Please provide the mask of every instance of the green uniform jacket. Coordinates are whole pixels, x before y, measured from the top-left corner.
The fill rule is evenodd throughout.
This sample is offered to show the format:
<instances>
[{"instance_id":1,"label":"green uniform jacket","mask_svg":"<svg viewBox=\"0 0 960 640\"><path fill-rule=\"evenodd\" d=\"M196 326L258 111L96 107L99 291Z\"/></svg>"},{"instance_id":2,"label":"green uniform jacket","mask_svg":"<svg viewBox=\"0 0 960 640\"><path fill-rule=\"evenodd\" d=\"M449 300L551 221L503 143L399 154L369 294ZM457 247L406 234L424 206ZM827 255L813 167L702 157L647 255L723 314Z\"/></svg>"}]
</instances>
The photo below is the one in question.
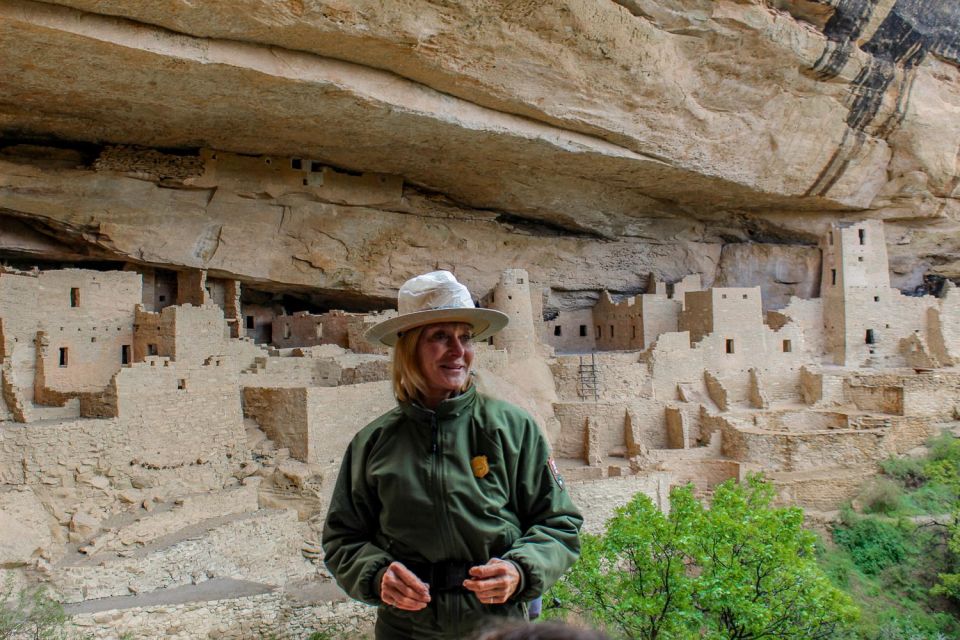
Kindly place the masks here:
<instances>
[{"instance_id":1,"label":"green uniform jacket","mask_svg":"<svg viewBox=\"0 0 960 640\"><path fill-rule=\"evenodd\" d=\"M412 403L404 403L369 424L356 435L346 451L328 511L323 538L326 565L349 596L380 606L377 637L390 637L381 633L381 622L391 622L393 627L406 626L414 637L452 637L486 615L522 615L524 603L542 594L574 563L579 554L578 531L583 521L549 458L548 445L533 419L519 407L481 395L473 388L441 404L435 412ZM421 612L406 612L380 605L379 578L392 561L423 563L462 561L483 564L495 556L513 562L521 568L521 585L509 603L499 607L481 604L470 592L434 595L430 606ZM483 473L484 458L489 470Z\"/></svg>"}]
</instances>

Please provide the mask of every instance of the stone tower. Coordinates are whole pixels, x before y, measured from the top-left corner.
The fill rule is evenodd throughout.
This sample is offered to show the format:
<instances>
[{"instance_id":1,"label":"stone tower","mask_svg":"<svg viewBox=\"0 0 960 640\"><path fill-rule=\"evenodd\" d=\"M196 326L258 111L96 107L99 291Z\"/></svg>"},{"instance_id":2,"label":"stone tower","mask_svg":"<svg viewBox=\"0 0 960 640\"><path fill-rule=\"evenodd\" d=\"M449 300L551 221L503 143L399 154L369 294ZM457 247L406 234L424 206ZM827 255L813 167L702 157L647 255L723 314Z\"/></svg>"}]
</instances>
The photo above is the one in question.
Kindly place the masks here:
<instances>
[{"instance_id":1,"label":"stone tower","mask_svg":"<svg viewBox=\"0 0 960 640\"><path fill-rule=\"evenodd\" d=\"M536 333L534 323L528 273L522 269L508 269L503 271L491 299L491 307L508 315L510 319L508 326L493 337L494 346L515 355L534 355L536 345Z\"/></svg>"},{"instance_id":2,"label":"stone tower","mask_svg":"<svg viewBox=\"0 0 960 640\"><path fill-rule=\"evenodd\" d=\"M822 260L821 292L827 353L832 355L834 364L855 366L866 363L882 341L890 337L885 335L885 317L892 293L890 285L887 254L882 221L871 220L850 225L834 224L821 240Z\"/></svg>"}]
</instances>

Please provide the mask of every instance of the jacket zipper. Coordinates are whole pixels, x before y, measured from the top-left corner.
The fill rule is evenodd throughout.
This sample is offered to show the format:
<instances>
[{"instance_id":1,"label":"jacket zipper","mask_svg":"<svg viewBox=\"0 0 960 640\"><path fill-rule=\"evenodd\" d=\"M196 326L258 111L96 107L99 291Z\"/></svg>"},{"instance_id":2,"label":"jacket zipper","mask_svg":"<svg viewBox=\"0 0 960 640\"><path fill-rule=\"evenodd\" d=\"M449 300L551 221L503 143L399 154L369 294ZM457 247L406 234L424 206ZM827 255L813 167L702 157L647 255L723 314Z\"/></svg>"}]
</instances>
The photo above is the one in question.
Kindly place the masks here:
<instances>
[{"instance_id":1,"label":"jacket zipper","mask_svg":"<svg viewBox=\"0 0 960 640\"><path fill-rule=\"evenodd\" d=\"M432 451L434 463L436 495L435 499L440 511L440 524L442 533L440 540L444 558L449 556L445 541L453 539L450 529L448 507L445 495L445 483L443 459L443 450L438 418L435 414L431 419L433 436Z\"/></svg>"}]
</instances>

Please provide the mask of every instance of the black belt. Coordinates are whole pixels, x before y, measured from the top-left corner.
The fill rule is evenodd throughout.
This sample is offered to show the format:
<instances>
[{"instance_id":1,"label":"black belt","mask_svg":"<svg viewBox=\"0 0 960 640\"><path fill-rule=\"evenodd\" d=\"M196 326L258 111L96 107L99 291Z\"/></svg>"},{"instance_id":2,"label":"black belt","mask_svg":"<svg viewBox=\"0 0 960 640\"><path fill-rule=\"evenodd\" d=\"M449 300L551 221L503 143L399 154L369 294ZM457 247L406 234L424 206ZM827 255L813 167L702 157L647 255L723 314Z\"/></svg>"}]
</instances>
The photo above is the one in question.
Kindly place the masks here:
<instances>
[{"instance_id":1,"label":"black belt","mask_svg":"<svg viewBox=\"0 0 960 640\"><path fill-rule=\"evenodd\" d=\"M446 561L448 562L427 563L401 562L421 580L429 585L431 592L450 592L463 590L463 581L470 578L469 571L477 563L467 562Z\"/></svg>"}]
</instances>

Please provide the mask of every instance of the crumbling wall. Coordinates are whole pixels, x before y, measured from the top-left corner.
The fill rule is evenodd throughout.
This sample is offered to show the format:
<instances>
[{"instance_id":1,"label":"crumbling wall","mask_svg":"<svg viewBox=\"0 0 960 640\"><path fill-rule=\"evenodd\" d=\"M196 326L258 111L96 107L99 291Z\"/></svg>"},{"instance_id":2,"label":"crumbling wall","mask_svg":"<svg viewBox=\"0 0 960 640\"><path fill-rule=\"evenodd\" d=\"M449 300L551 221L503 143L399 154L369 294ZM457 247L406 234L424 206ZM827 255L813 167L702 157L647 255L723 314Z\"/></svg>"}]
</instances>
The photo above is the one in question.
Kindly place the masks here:
<instances>
[{"instance_id":1,"label":"crumbling wall","mask_svg":"<svg viewBox=\"0 0 960 640\"><path fill-rule=\"evenodd\" d=\"M390 382L380 381L333 387L261 388L248 387L244 389L244 410L246 415L256 420L272 440L280 446L289 448L292 456L301 461L325 466L338 463L354 434L375 418L396 406Z\"/></svg>"},{"instance_id":2,"label":"crumbling wall","mask_svg":"<svg viewBox=\"0 0 960 640\"><path fill-rule=\"evenodd\" d=\"M902 377L903 414L910 416L916 416L933 418L944 421L956 420L960 413L960 374L953 371L938 371Z\"/></svg>"},{"instance_id":3,"label":"crumbling wall","mask_svg":"<svg viewBox=\"0 0 960 640\"><path fill-rule=\"evenodd\" d=\"M309 448L308 439L309 435L307 401L307 389L303 387L284 388L246 387L243 390L243 410L246 417L254 419L271 440L278 446L288 448L291 456L301 461L307 461Z\"/></svg>"},{"instance_id":4,"label":"crumbling wall","mask_svg":"<svg viewBox=\"0 0 960 640\"><path fill-rule=\"evenodd\" d=\"M599 352L593 355L580 356L576 355L557 356L550 364L558 396L564 400L575 401L583 398L593 400L593 393L582 396L582 378L589 375L589 366L595 367L599 400L629 400L653 396L648 364L640 362L636 353ZM581 371L581 365L588 369Z\"/></svg>"},{"instance_id":5,"label":"crumbling wall","mask_svg":"<svg viewBox=\"0 0 960 640\"><path fill-rule=\"evenodd\" d=\"M662 403L650 401L629 402L587 402L555 403L554 408L555 414L560 423L560 436L553 446L558 456L569 458L584 459L585 430L588 419L594 419L599 435L598 449L606 456L625 457L627 450L625 431L629 411L632 425L641 438L639 444L649 449L669 448L666 425L666 414Z\"/></svg>"}]
</instances>

